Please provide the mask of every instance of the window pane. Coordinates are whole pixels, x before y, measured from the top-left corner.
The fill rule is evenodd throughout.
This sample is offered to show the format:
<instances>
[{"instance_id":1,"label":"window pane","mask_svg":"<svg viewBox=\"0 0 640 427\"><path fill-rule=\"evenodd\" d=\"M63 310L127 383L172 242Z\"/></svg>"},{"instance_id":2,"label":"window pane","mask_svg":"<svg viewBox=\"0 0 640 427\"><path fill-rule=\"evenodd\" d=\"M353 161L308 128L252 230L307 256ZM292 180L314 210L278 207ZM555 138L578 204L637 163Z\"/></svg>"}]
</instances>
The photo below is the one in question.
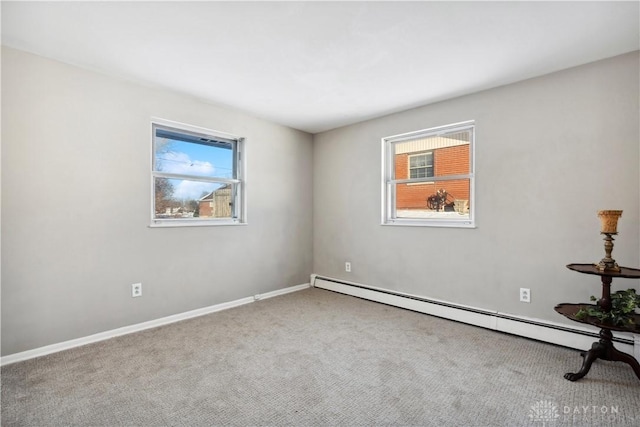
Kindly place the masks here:
<instances>
[{"instance_id":1,"label":"window pane","mask_svg":"<svg viewBox=\"0 0 640 427\"><path fill-rule=\"evenodd\" d=\"M424 155L417 155L411 156L409 157L410 161L410 168L425 167L426 167L428 163L427 161L428 157L425 153Z\"/></svg>"},{"instance_id":2,"label":"window pane","mask_svg":"<svg viewBox=\"0 0 640 427\"><path fill-rule=\"evenodd\" d=\"M434 176L439 177L451 175L465 175L470 173L470 149L471 131L464 131L455 133L429 137L418 138L393 144L395 159L395 179L402 179ZM431 167L423 176L411 176L411 169L416 167Z\"/></svg>"},{"instance_id":3,"label":"window pane","mask_svg":"<svg viewBox=\"0 0 640 427\"><path fill-rule=\"evenodd\" d=\"M232 214L232 198L233 186L223 184L180 179L155 178L155 219L180 218L230 218Z\"/></svg>"},{"instance_id":4,"label":"window pane","mask_svg":"<svg viewBox=\"0 0 640 427\"><path fill-rule=\"evenodd\" d=\"M409 178L421 178L432 177L433 175L433 168L431 167L427 167L423 168L419 168L411 169L410 172Z\"/></svg>"},{"instance_id":5,"label":"window pane","mask_svg":"<svg viewBox=\"0 0 640 427\"><path fill-rule=\"evenodd\" d=\"M154 167L156 171L188 175L223 178L235 178L233 164L233 145L229 143L214 143L196 142L189 142L182 140L177 136L166 132L161 133L162 129L156 129L156 136L154 140Z\"/></svg>"},{"instance_id":6,"label":"window pane","mask_svg":"<svg viewBox=\"0 0 640 427\"><path fill-rule=\"evenodd\" d=\"M454 219L469 219L470 179L450 180L431 183L415 183L395 184L395 205L397 218L431 218Z\"/></svg>"}]
</instances>

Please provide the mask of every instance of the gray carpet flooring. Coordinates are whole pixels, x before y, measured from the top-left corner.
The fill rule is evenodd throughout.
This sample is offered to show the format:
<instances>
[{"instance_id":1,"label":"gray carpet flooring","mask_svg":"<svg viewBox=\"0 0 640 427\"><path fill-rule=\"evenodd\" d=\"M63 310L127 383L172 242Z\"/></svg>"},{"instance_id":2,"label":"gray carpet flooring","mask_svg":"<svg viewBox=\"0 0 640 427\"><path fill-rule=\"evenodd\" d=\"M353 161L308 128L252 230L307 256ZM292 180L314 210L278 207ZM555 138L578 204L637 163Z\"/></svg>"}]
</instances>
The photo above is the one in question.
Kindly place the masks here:
<instances>
[{"instance_id":1,"label":"gray carpet flooring","mask_svg":"<svg viewBox=\"0 0 640 427\"><path fill-rule=\"evenodd\" d=\"M626 364L598 360L584 379L574 383L564 380L563 373L579 369L581 359L577 351L429 316L319 289L312 288L244 306L2 367L2 426L207 426L228 425L257 426L366 426L391 425L440 426L562 426L640 425L640 382Z\"/></svg>"}]
</instances>

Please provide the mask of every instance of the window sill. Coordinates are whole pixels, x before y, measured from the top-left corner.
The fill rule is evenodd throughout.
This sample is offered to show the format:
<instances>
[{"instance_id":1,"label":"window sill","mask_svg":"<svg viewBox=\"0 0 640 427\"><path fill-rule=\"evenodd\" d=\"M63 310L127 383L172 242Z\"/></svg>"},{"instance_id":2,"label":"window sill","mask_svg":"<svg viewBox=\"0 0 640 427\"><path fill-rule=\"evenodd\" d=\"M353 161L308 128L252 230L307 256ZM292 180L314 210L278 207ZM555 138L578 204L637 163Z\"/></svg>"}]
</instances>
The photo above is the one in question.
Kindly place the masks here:
<instances>
[{"instance_id":1,"label":"window sill","mask_svg":"<svg viewBox=\"0 0 640 427\"><path fill-rule=\"evenodd\" d=\"M453 228L464 228L473 229L477 228L476 224L472 221L468 220L455 221L439 220L423 220L401 219L395 219L393 220L388 220L380 224L384 226L401 226L424 227Z\"/></svg>"},{"instance_id":2,"label":"window sill","mask_svg":"<svg viewBox=\"0 0 640 427\"><path fill-rule=\"evenodd\" d=\"M197 227L220 226L242 226L247 225L247 223L238 221L222 220L183 220L178 219L174 220L153 220L149 227L150 228L164 228L187 227Z\"/></svg>"}]
</instances>

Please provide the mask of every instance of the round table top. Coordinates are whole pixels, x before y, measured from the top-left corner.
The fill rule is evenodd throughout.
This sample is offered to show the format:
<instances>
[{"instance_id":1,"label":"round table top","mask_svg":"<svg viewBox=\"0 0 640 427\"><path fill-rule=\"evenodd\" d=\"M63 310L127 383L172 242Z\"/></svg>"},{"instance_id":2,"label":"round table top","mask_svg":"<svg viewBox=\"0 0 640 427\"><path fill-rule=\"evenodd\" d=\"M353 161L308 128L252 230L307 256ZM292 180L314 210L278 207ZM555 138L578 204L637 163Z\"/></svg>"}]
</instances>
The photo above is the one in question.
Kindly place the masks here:
<instances>
[{"instance_id":1,"label":"round table top","mask_svg":"<svg viewBox=\"0 0 640 427\"><path fill-rule=\"evenodd\" d=\"M620 271L605 271L599 270L595 264L568 264L566 267L571 270L576 271L581 273L597 275L601 276L614 277L637 279L640 279L640 269L631 268L625 267L620 267Z\"/></svg>"}]
</instances>

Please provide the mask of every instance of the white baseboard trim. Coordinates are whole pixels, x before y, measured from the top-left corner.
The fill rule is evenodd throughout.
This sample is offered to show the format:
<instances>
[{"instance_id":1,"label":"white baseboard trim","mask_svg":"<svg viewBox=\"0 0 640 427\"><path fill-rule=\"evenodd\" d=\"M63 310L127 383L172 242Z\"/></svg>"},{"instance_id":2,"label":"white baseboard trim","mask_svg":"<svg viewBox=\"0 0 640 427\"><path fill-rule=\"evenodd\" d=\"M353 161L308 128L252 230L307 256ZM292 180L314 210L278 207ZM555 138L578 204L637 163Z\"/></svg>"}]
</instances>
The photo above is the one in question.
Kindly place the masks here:
<instances>
[{"instance_id":1,"label":"white baseboard trim","mask_svg":"<svg viewBox=\"0 0 640 427\"><path fill-rule=\"evenodd\" d=\"M266 299L298 291L306 289L310 287L310 283L304 283L306 284L297 285L272 291L262 294L257 294L254 296L254 300Z\"/></svg>"},{"instance_id":2,"label":"white baseboard trim","mask_svg":"<svg viewBox=\"0 0 640 427\"><path fill-rule=\"evenodd\" d=\"M308 283L271 291L263 294L257 294L252 297L247 297L198 309L161 318L99 333L84 337L50 345L22 352L0 357L0 366L6 365L85 345L145 330L216 312L236 307L257 301L262 299L266 299L309 288L311 284Z\"/></svg>"},{"instance_id":3,"label":"white baseboard trim","mask_svg":"<svg viewBox=\"0 0 640 427\"><path fill-rule=\"evenodd\" d=\"M415 311L502 332L576 349L587 350L591 347L592 343L598 340L598 328L578 325L572 326L546 320L531 318L447 302L360 284L313 274L310 279L312 286ZM614 333L614 342L617 349L626 353L633 355L640 360L640 336L632 334Z\"/></svg>"}]
</instances>

